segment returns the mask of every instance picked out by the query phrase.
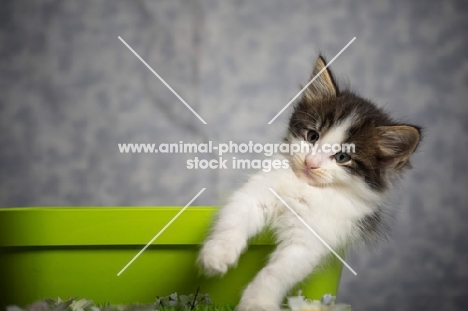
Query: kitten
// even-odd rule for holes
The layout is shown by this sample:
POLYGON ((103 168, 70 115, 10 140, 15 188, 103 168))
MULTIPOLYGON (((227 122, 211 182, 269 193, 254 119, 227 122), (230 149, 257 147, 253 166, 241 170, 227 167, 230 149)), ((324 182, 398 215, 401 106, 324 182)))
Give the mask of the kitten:
MULTIPOLYGON (((397 123, 371 102, 347 90, 340 91, 330 70, 326 69, 305 91, 293 111, 284 142, 292 144, 303 141, 318 147, 328 144, 354 143, 355 153, 347 153, 343 150, 333 152, 281 154, 276 156, 289 159, 290 169, 278 169, 268 173, 260 172, 252 176, 246 184, 234 193, 227 204, 220 209, 210 235, 206 240, 199 255, 198 263, 207 275, 224 274, 228 268, 235 265, 241 253, 246 249, 248 240, 267 226, 273 229, 278 244, 267 264, 246 288, 237 307, 238 311, 279 310, 283 299, 289 290, 308 276, 326 255, 330 252, 269 189, 270 187, 326 241, 332 249, 337 250, 357 241, 367 238, 380 230, 384 203, 394 181, 409 167, 409 158, 420 142, 420 127, 397 123)), ((312 78, 325 67, 325 60, 320 55, 311 74, 312 78)))

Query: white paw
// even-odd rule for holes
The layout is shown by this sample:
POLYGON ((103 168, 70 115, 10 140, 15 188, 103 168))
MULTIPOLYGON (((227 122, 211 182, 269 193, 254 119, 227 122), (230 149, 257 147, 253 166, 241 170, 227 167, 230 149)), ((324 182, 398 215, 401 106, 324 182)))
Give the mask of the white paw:
POLYGON ((237 307, 236 306, 236 311, 280 311, 281 309, 279 305, 281 301, 280 297, 275 294, 278 290, 271 286, 274 284, 274 280, 269 279, 262 277, 262 273, 265 273, 265 267, 246 288, 243 293, 239 303, 237 307))
POLYGON ((207 276, 222 275, 226 273, 229 267, 233 266, 236 264, 241 252, 241 248, 237 247, 232 244, 222 240, 207 240, 201 250, 198 259, 198 264, 204 271, 207 276))
POLYGON ((242 299, 239 304, 236 308, 235 310, 238 311, 280 311, 281 309, 279 306, 273 303, 265 301, 257 300, 259 301, 251 300, 246 300, 242 299))

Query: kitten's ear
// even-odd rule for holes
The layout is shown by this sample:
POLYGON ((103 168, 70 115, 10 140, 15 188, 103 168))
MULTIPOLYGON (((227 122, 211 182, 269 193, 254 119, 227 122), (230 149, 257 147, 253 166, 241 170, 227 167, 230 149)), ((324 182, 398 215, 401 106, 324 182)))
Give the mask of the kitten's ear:
POLYGON ((380 163, 381 168, 389 168, 397 170, 404 166, 407 163, 410 156, 415 150, 421 139, 420 131, 417 127, 406 125, 398 125, 394 126, 383 126, 377 127, 378 135, 379 135, 378 142, 379 146, 384 158, 380 163))
POLYGON ((305 91, 305 96, 312 99, 316 99, 330 97, 337 97, 338 89, 333 76, 331 72, 328 67, 325 70, 326 63, 325 59, 320 55, 317 60, 311 75, 309 81, 313 79, 319 72, 323 70, 323 71, 309 86, 305 91))

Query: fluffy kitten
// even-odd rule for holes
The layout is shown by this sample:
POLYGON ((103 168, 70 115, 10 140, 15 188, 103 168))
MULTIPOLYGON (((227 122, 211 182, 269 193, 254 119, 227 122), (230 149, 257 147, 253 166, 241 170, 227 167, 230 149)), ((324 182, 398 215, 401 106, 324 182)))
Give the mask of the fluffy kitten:
MULTIPOLYGON (((277 155, 289 160, 290 168, 275 170, 269 173, 260 172, 252 176, 246 184, 233 194, 228 203, 220 209, 210 235, 205 242, 199 255, 198 262, 207 275, 224 274, 228 268, 235 265, 241 253, 246 249, 248 239, 260 232, 268 224, 275 233, 278 245, 267 264, 246 288, 237 307, 238 311, 278 310, 284 297, 291 288, 308 276, 326 255, 331 252, 273 195, 271 188, 335 250, 367 237, 378 231, 381 226, 382 206, 394 180, 409 166, 409 157, 415 150, 420 140, 420 129, 415 126, 397 123, 372 103, 346 90, 340 91, 331 72, 327 69, 305 90, 301 99, 297 104, 290 119, 288 131, 284 141, 288 143, 306 142, 311 145, 317 145, 351 143, 355 145, 355 153, 336 152, 296 153, 292 155, 277 155)), ((325 60, 319 56, 312 73, 312 77, 325 67, 325 60)))

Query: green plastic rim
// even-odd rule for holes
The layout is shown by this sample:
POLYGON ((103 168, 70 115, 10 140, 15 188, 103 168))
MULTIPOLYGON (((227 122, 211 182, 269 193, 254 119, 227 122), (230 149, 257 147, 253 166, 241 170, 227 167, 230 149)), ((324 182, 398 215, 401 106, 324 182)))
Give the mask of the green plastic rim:
MULTIPOLYGON (((40 299, 56 297, 79 297, 91 299, 98 303, 124 304, 153 302, 157 296, 165 296, 175 292, 182 294, 194 293, 199 287, 201 293, 208 293, 217 305, 236 304, 244 287, 265 264, 274 247, 272 239, 267 235, 261 235, 250 242, 249 250, 241 256, 238 266, 232 269, 222 278, 204 278, 194 264, 200 245, 206 236, 217 207, 188 207, 119 277, 117 274, 183 207, 36 207, 31 208, 0 208, 0 309, 12 304, 23 306, 40 299)), ((342 267, 339 261, 331 257, 322 269, 315 273, 298 287, 307 298, 316 299, 327 293, 336 295, 338 288, 342 267)))

